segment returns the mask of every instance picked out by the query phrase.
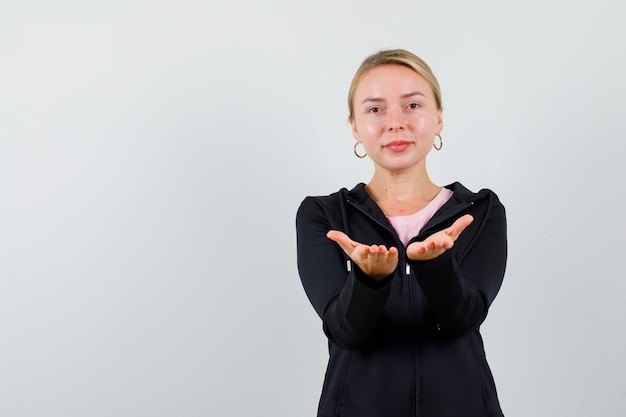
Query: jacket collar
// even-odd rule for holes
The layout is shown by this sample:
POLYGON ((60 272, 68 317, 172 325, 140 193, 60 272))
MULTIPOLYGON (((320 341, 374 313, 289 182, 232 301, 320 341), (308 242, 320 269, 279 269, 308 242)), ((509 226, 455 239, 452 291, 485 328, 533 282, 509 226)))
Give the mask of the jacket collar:
MULTIPOLYGON (((468 203, 472 203, 481 199, 487 196, 482 191, 478 193, 474 193, 458 182, 454 182, 444 187, 453 191, 452 199, 456 200, 459 203, 467 202, 468 203)), ((375 204, 365 189, 365 183, 359 183, 351 190, 347 192, 347 197, 354 202, 358 203, 365 206, 370 206, 370 202, 375 204)))
MULTIPOLYGON (((423 230, 438 224, 450 218, 457 216, 464 210, 478 201, 488 197, 489 191, 485 189, 475 194, 457 181, 444 187, 453 191, 453 196, 437 212, 433 217, 425 226, 423 230)), ((346 201, 357 206, 374 218, 384 224, 388 223, 383 212, 366 191, 364 183, 358 183, 352 190, 342 189, 346 201)))

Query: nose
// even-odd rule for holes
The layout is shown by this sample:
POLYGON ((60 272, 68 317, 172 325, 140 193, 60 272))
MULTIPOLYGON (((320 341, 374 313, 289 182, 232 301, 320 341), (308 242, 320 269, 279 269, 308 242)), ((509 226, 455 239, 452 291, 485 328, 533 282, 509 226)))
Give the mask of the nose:
POLYGON ((404 130, 406 123, 405 114, 399 109, 397 110, 389 111, 387 121, 387 130, 391 132, 404 130))

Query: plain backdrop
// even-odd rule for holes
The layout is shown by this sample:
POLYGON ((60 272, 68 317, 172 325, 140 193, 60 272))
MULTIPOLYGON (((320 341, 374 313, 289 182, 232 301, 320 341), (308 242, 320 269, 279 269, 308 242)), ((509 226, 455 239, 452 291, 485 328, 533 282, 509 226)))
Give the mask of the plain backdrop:
POLYGON ((405 48, 425 58, 441 81, 444 105, 443 149, 429 155, 430 176, 440 186, 458 180, 473 190, 493 188, 508 210, 510 255, 504 284, 483 327, 486 349, 507 417, 617 416, 626 414, 626 285, 623 272, 625 226, 621 193, 625 170, 626 25, 615 0, 573 1, 272 1, 20 1, 0 0, 0 415, 8 417, 161 416, 314 416, 327 361, 326 338, 301 286, 295 260, 295 213, 304 196, 326 194, 371 179, 371 161, 354 158, 345 97, 353 73, 365 56, 384 48, 405 48))

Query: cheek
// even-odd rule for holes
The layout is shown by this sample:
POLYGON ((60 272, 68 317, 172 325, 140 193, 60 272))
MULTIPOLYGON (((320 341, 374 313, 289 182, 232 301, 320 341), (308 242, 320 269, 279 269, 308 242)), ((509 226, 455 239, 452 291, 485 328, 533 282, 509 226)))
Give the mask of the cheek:
POLYGON ((374 123, 368 123, 363 125, 363 133, 369 137, 378 136, 383 129, 378 124, 374 123))
POLYGON ((436 131, 437 125, 437 121, 434 117, 432 120, 429 118, 421 118, 415 121, 413 125, 416 133, 420 133, 419 134, 420 139, 432 139, 436 131))
POLYGON ((365 121, 360 121, 356 123, 356 129, 358 133, 359 139, 365 142, 371 140, 376 136, 380 134, 380 128, 379 124, 365 121))

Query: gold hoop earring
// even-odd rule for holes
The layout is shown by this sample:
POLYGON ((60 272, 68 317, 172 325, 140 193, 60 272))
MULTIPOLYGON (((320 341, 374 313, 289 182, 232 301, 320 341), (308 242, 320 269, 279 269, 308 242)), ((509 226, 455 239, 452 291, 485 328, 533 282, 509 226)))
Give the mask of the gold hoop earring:
POLYGON ((357 157, 361 159, 366 157, 367 155, 366 151, 364 154, 359 154, 357 150, 357 146, 362 143, 357 141, 354 146, 354 153, 357 157))
POLYGON ((436 134, 435 137, 435 138, 439 138, 439 145, 438 145, 435 143, 433 143, 433 145, 434 149, 438 151, 442 149, 443 143, 443 142, 442 138, 440 134, 436 134))

